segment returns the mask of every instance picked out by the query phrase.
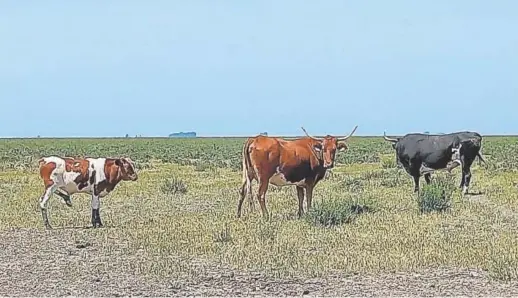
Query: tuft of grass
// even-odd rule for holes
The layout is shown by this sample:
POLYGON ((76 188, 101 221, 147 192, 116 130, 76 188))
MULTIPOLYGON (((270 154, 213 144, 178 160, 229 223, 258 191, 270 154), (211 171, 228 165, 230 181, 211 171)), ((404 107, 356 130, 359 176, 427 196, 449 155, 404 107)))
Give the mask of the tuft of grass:
POLYGON ((341 182, 341 186, 347 191, 356 193, 361 192, 364 190, 364 181, 365 181, 362 177, 346 176, 345 176, 341 182))
POLYGON ((360 214, 374 211, 373 207, 366 204, 360 204, 355 200, 348 199, 342 200, 332 199, 334 200, 327 200, 313 207, 305 216, 306 221, 314 225, 328 227, 349 223, 350 223, 360 214))
POLYGON ((229 224, 225 224, 225 228, 222 230, 213 233, 213 241, 217 243, 225 243, 232 242, 232 237, 230 229, 228 225, 229 224))
POLYGON ((195 171, 199 172, 203 172, 208 170, 212 167, 211 166, 209 163, 205 162, 196 162, 194 168, 195 171))
POLYGON ((183 194, 187 193, 187 186, 184 181, 176 177, 171 177, 173 178, 168 179, 163 182, 162 183, 160 187, 161 192, 167 194, 183 194))
POLYGON ((516 257, 510 261, 508 257, 498 258, 491 256, 489 263, 489 268, 490 276, 495 279, 498 280, 509 282, 509 281, 518 280, 518 266, 517 268, 518 263, 516 257))
POLYGON ((442 212, 450 209, 452 202, 452 195, 455 188, 454 182, 451 176, 438 176, 429 184, 424 185, 418 196, 418 203, 421 213, 427 213, 435 211, 442 212))
POLYGON ((397 164, 394 156, 392 155, 388 156, 380 156, 380 160, 381 166, 383 169, 387 169, 396 168, 397 166, 397 164))

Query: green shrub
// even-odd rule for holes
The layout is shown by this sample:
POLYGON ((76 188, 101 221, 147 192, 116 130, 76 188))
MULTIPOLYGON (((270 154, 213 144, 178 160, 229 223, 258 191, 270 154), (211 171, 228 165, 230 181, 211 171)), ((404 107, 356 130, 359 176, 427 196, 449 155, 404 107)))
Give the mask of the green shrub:
POLYGON ((341 185, 340 183, 341 188, 342 188, 350 192, 362 192, 364 189, 364 180, 362 177, 346 176, 344 177, 343 178, 341 185))
POLYGON ((211 165, 209 163, 205 162, 196 162, 194 166, 194 170, 198 172, 203 172, 210 169, 211 167, 211 165))
POLYGON ((163 182, 160 187, 161 192, 162 192, 166 194, 185 194, 187 191, 187 187, 185 183, 180 179, 176 177, 172 177, 171 179, 168 179, 163 182))
POLYGON ((455 183, 452 176, 440 176, 438 175, 432 180, 431 184, 425 184, 422 189, 419 193, 418 198, 418 202, 419 208, 422 213, 426 213, 434 211, 442 212, 450 209, 452 200, 452 195, 455 188, 455 183))
POLYGON ((370 212, 374 211, 373 207, 369 204, 360 204, 356 202, 359 200, 351 199, 341 200, 327 200, 317 205, 313 206, 313 208, 306 213, 305 217, 306 221, 312 224, 320 226, 328 227, 352 222, 359 214, 366 212, 370 212))
POLYGON ((225 228, 222 230, 213 233, 213 241, 216 242, 221 243, 232 242, 233 239, 231 233, 230 229, 227 224, 225 224, 225 228))

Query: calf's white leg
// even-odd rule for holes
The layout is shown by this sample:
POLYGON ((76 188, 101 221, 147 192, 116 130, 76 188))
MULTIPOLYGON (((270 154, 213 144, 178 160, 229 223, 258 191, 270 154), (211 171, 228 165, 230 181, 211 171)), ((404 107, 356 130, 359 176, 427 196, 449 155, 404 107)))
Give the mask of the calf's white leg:
POLYGON ((52 228, 50 224, 49 223, 47 211, 47 203, 51 195, 53 194, 57 187, 56 184, 52 184, 46 188, 44 193, 40 198, 39 202, 43 221, 45 226, 48 230, 52 228))
POLYGON ((92 219, 91 217, 92 224, 94 228, 101 227, 103 226, 101 220, 99 211, 100 207, 100 200, 99 196, 94 193, 93 195, 92 193, 92 200, 91 204, 92 210, 92 219))

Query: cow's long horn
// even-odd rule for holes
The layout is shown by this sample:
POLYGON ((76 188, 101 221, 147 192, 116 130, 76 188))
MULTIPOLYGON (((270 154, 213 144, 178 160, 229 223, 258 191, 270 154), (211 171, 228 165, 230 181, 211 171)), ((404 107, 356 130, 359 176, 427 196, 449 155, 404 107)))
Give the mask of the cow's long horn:
POLYGON ((315 140, 321 141, 324 139, 314 137, 309 135, 305 129, 303 128, 305 127, 301 127, 304 132, 306 135, 307 136, 310 138, 314 139, 315 140))
POLYGON ((395 143, 399 141, 397 139, 389 138, 386 136, 386 132, 384 130, 384 139, 387 141, 393 142, 395 143))
POLYGON ((357 124, 352 131, 348 136, 338 138, 338 141, 344 141, 351 137, 354 133, 356 130, 358 126, 357 124))

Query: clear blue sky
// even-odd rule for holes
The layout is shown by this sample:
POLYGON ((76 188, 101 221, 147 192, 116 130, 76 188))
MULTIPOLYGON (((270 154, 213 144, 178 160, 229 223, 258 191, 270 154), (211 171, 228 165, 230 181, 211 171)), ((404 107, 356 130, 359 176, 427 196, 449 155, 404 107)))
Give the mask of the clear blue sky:
POLYGON ((28 1, 0 1, 0 136, 121 136, 126 135, 163 136, 176 131, 196 131, 200 135, 254 135, 265 130, 272 135, 301 135, 301 124, 312 134, 348 134, 357 123, 357 135, 403 134, 409 132, 449 132, 459 130, 475 130, 485 134, 518 134, 518 0, 364 1, 237 0, 141 1, 28 1))

